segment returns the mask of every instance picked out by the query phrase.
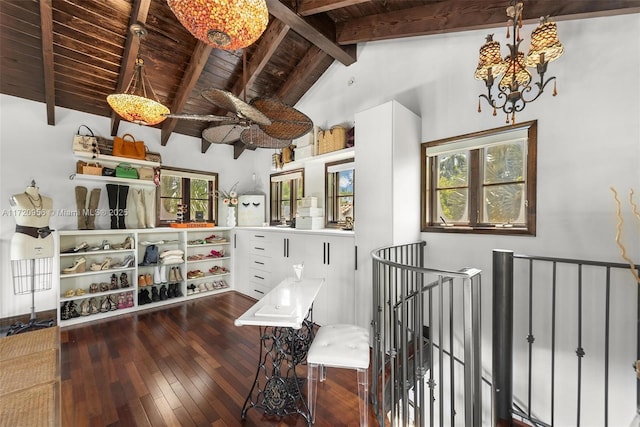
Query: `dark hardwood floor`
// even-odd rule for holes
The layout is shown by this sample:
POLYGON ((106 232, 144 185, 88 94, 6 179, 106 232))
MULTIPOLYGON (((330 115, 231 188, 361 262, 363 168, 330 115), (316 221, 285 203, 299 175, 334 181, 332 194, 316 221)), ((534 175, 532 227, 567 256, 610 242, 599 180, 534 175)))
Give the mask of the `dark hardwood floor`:
MULTIPOLYGON (((265 418, 257 409, 250 410, 244 423, 240 417, 242 406, 254 378, 259 350, 258 327, 236 327, 232 322, 252 305, 255 301, 233 291, 182 303, 61 330, 62 426, 216 426, 306 426, 302 416, 291 416, 280 419, 265 418)), ((318 385, 316 426, 359 426, 356 373, 351 370, 329 369, 326 382, 318 385)), ((369 423, 372 427, 378 425, 370 409, 369 423)), ((298 376, 306 376, 306 365, 298 368, 298 376)))

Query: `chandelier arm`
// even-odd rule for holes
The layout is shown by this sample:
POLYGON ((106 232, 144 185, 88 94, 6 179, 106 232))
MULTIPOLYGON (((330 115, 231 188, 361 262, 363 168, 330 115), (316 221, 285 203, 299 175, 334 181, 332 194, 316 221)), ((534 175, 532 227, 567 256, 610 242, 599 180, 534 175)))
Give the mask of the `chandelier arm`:
MULTIPOLYGON (((539 98, 543 93, 544 92, 544 88, 552 81, 556 79, 556 77, 554 76, 549 78, 545 81, 543 81, 543 77, 541 74, 540 79, 540 81, 535 83, 535 84, 538 89, 536 96, 531 99, 524 99, 524 96, 522 100, 526 103, 532 102, 539 98)), ((532 90, 531 86, 529 86, 522 92, 528 92, 532 91, 532 90)))

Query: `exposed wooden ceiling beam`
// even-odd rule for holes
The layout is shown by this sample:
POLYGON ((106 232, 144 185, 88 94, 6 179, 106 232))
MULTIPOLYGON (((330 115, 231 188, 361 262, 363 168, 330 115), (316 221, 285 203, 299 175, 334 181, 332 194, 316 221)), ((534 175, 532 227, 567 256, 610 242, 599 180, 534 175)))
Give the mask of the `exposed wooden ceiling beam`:
POLYGON ((288 77, 287 81, 281 86, 276 95, 279 98, 284 102, 292 105, 299 100, 301 96, 295 91, 295 87, 309 75, 315 72, 322 62, 323 60, 327 58, 327 54, 321 50, 316 46, 312 46, 307 52, 301 61, 297 65, 292 73, 288 77))
POLYGON ((272 57, 280 44, 284 39, 290 28, 290 26, 279 20, 272 20, 262 37, 259 45, 254 52, 250 59, 245 71, 248 77, 245 84, 244 78, 238 79, 232 88, 231 92, 237 96, 243 98, 245 90, 251 87, 253 83, 272 57))
MULTIPOLYGON (((139 37, 128 32, 121 63, 117 86, 116 87, 116 93, 119 93, 126 89, 126 86, 133 75, 135 64, 139 49, 140 43, 139 37)), ((129 22, 129 27, 135 23, 145 24, 147 19, 151 0, 134 0, 131 16, 129 22)), ((112 110, 111 119, 111 136, 117 135, 120 120, 120 116, 112 110)))
POLYGON ((52 0, 40 0, 40 14, 41 36, 42 49, 43 69, 43 73, 45 96, 45 100, 47 115, 47 121, 48 125, 55 125, 55 75, 54 66, 53 43, 53 23, 52 0))
POLYGON ((372 0, 307 0, 299 4, 297 11, 301 16, 308 16, 354 5, 370 2, 372 0))
MULTIPOLYGON (((508 3, 504 0, 469 1, 465 0, 448 0, 450 1, 435 2, 427 5, 354 19, 337 25, 336 42, 342 45, 347 45, 365 41, 382 40, 405 37, 490 28, 506 24, 506 7, 508 3)), ((640 8, 640 0, 582 1, 578 0, 558 2, 557 0, 539 0, 524 4, 524 22, 535 22, 541 16, 549 15, 555 20, 571 19, 639 12, 640 8)))
MULTIPOLYGON (((193 89, 197 83, 204 68, 208 60, 213 47, 201 41, 198 41, 179 85, 170 109, 171 112, 176 113, 181 112, 183 108, 186 104, 190 96, 193 89)), ((178 119, 168 118, 162 123, 161 134, 161 145, 165 147, 177 123, 178 119)))
POLYGON ((266 0, 270 14, 291 27, 291 29, 346 66, 350 65, 356 62, 356 57, 350 54, 340 46, 330 39, 304 20, 304 19, 278 0, 266 0))

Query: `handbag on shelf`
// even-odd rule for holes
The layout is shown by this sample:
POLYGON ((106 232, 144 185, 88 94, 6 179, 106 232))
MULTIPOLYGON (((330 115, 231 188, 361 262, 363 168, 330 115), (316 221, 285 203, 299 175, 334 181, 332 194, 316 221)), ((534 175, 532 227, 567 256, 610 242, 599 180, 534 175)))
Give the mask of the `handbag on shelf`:
POLYGON ((88 164, 87 162, 80 160, 78 160, 76 164, 76 173, 79 174, 83 174, 83 167, 88 164))
POLYGON ((114 168, 104 167, 103 166, 102 172, 102 176, 113 177, 115 177, 116 173, 116 171, 114 168))
POLYGON ((121 137, 116 136, 114 139, 112 155, 118 157, 122 157, 140 160, 146 160, 146 148, 143 141, 136 141, 134 137, 130 134, 126 134, 121 137), (128 137, 130 138, 130 140, 124 139, 128 137))
POLYGON ((102 174, 103 168, 99 163, 95 162, 96 163, 89 163, 84 165, 82 169, 83 171, 82 173, 86 175, 92 175, 101 176, 102 174))
POLYGON ((114 141, 100 136, 96 136, 98 150, 100 154, 105 155, 112 155, 114 141))
POLYGON ((157 152, 152 152, 147 149, 145 157, 146 160, 149 161, 159 163, 163 162, 162 161, 161 154, 157 152))
POLYGON ((154 168, 146 166, 138 168, 138 175, 139 179, 144 180, 152 181, 154 180, 155 172, 154 168))
POLYGON ((95 156, 99 155, 99 150, 97 142, 97 139, 94 135, 93 131, 89 127, 85 125, 81 125, 78 129, 76 133, 73 138, 73 143, 72 147, 74 152, 82 152, 91 153, 95 156), (80 132, 83 127, 87 129, 90 135, 81 135, 80 132))
POLYGON ((115 171, 115 176, 121 178, 138 179, 138 173, 136 169, 132 165, 128 163, 121 163, 116 166, 115 171))

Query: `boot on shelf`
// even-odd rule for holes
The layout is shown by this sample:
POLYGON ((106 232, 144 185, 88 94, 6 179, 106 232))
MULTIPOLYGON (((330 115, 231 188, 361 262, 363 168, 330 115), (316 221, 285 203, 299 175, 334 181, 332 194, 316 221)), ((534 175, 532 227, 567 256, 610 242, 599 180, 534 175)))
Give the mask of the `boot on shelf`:
POLYGON ((127 210, 127 199, 129 190, 129 186, 125 185, 118 185, 118 229, 126 229, 125 221, 127 210))
POLYGON ((87 188, 83 186, 75 186, 75 193, 77 209, 77 226, 78 230, 83 230, 87 229, 87 221, 85 209, 87 192, 87 188))
POLYGON ((154 228, 156 220, 156 211, 155 207, 156 197, 156 192, 155 188, 150 190, 144 190, 144 202, 146 218, 145 222, 147 228, 154 228))
POLYGON ((95 222, 96 214, 99 203, 101 192, 101 188, 96 188, 91 191, 89 201, 88 212, 86 218, 86 229, 92 230, 95 229, 95 222))
POLYGON ((106 184, 106 186, 108 197, 110 216, 111 225, 110 229, 118 229, 118 214, 117 216, 118 208, 118 184, 106 184))
POLYGON ((143 189, 134 189, 133 191, 136 211, 138 222, 138 228, 146 228, 145 200, 145 194, 143 189))

